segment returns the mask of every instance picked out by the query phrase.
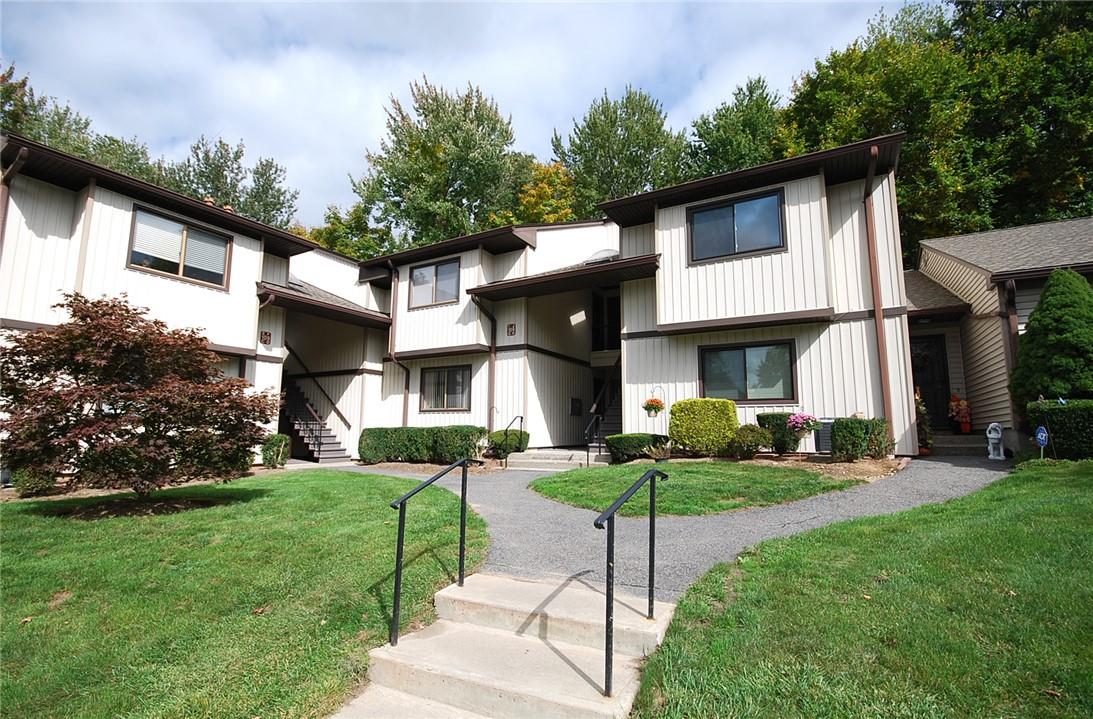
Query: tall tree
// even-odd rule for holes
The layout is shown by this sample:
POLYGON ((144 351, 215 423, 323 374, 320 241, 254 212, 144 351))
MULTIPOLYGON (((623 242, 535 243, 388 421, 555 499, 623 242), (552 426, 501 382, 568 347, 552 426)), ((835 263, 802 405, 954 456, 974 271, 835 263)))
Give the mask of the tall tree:
POLYGON ((597 216, 596 203, 672 184, 682 178, 686 142, 682 133, 673 132, 667 125, 666 116, 660 103, 647 93, 628 86, 621 99, 612 100, 607 93, 593 101, 582 120, 575 122, 565 141, 556 130, 552 142, 555 159, 566 167, 574 178, 577 217, 583 219, 597 216))
POLYGON ((361 205, 350 212, 367 219, 407 245, 424 245, 490 227, 490 216, 514 207, 517 188, 529 178, 530 164, 528 156, 512 152, 514 137, 510 119, 501 114, 495 102, 475 86, 468 85, 465 91, 452 93, 425 80, 411 84, 411 102, 408 108, 393 96, 386 120, 387 134, 377 151, 366 152, 369 168, 366 176, 352 183, 361 205))
POLYGON ((518 193, 516 209, 512 211, 504 211, 495 216, 497 225, 528 223, 545 223, 564 222, 576 219, 574 208, 576 199, 573 178, 564 165, 556 162, 548 164, 535 163, 530 181, 522 185, 518 193))
POLYGON ((701 177, 719 174, 776 160, 786 156, 790 144, 781 122, 780 98, 777 92, 771 91, 763 77, 748 78, 745 85, 736 87, 731 102, 724 103, 711 113, 702 115, 693 122, 693 136, 688 149, 690 163, 689 170, 692 176, 701 177))
POLYGON ((327 208, 324 218, 324 224, 310 230, 308 238, 330 250, 360 259, 366 259, 397 251, 406 245, 393 236, 386 228, 373 226, 363 203, 358 202, 343 212, 339 207, 332 205, 327 208))
POLYGON ((882 15, 869 26, 868 33, 845 49, 833 51, 795 84, 793 99, 786 111, 787 123, 808 150, 823 149, 899 130, 909 133, 900 156, 900 180, 897 187, 906 264, 915 262, 920 239, 991 228, 991 211, 997 179, 989 168, 976 160, 977 140, 971 132, 973 111, 967 90, 971 81, 970 67, 949 36, 945 13, 939 8, 910 5, 903 8, 893 19, 882 15))

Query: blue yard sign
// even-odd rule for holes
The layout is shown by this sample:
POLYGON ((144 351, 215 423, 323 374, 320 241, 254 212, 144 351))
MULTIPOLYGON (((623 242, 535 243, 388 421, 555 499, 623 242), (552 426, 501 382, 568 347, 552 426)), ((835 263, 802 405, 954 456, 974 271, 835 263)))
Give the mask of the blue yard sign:
POLYGON ((1039 426, 1036 430, 1035 436, 1037 443, 1040 447, 1047 447, 1049 440, 1048 430, 1043 426, 1039 426))

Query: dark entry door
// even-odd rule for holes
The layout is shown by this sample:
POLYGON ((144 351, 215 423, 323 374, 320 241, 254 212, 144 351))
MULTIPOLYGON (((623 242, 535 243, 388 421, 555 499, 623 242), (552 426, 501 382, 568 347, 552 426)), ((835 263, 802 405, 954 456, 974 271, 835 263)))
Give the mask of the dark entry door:
POLYGON ((911 360, 914 386, 921 394, 929 411, 931 426, 935 428, 945 427, 948 422, 948 404, 950 397, 949 376, 947 362, 945 335, 927 335, 910 338, 911 360))

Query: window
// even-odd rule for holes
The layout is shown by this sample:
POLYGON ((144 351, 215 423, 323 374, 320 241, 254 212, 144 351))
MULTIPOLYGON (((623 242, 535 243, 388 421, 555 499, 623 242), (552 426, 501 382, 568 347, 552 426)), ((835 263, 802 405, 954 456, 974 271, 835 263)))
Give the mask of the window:
POLYGON ((776 250, 784 247, 782 215, 783 194, 779 191, 711 206, 688 209, 688 221, 691 245, 691 262, 697 262, 729 256, 776 250))
POLYGON ((217 364, 222 376, 226 378, 246 378, 246 358, 236 355, 220 355, 220 360, 217 364))
POLYGON ((413 308, 439 304, 455 303, 458 299, 460 262, 458 258, 435 264, 416 267, 411 269, 409 306, 413 308))
POLYGON ((457 367, 425 368, 421 369, 421 411, 470 411, 471 366, 466 365, 457 367))
POLYGON ((758 403, 795 401, 794 370, 794 349, 791 341, 759 345, 737 345, 700 348, 702 393, 704 397, 720 398, 758 403))
POLYGON ((135 212, 129 264, 134 267, 155 271, 222 287, 226 286, 230 239, 138 208, 135 212))

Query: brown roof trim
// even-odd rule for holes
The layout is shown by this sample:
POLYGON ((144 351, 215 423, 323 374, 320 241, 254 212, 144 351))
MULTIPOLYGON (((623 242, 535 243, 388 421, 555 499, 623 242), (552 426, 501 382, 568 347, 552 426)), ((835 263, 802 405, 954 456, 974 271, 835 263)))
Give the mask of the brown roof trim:
MULTIPOLYGON (((989 271, 980 266, 951 254, 934 246, 928 244, 929 241, 921 241, 920 246, 940 256, 957 263, 962 266, 972 270, 983 276, 989 280, 990 276, 989 271)), ((918 266, 921 267, 922 263, 922 254, 920 253, 918 266)), ((929 278, 937 282, 933 277, 929 278)))
POLYGON ((386 329, 391 325, 391 319, 388 315, 364 309, 354 309, 350 307, 325 302, 294 291, 290 288, 263 282, 257 282, 258 296, 264 300, 272 298, 272 303, 277 306, 363 327, 386 329))
POLYGON ((971 305, 967 303, 953 305, 909 310, 907 313, 909 318, 959 318, 970 311, 971 305))
POLYGON ((73 190, 80 189, 88 184, 89 179, 94 178, 100 187, 120 192, 139 201, 147 202, 192 218, 200 220, 233 233, 264 240, 267 252, 286 257, 315 249, 329 250, 280 228, 274 227, 205 203, 196 199, 107 168, 18 135, 4 132, 0 154, 5 164, 12 161, 26 148, 30 154, 21 170, 21 174, 73 190))
POLYGON ((695 333, 709 331, 744 329, 764 326, 821 322, 831 322, 835 316, 834 307, 821 308, 770 314, 742 316, 727 318, 657 325, 657 331, 664 335, 695 333))
POLYGON ((880 161, 877 166, 877 171, 886 171, 897 166, 900 146, 907 133, 899 132, 739 170, 601 203, 597 205, 608 217, 624 227, 653 221, 656 207, 667 207, 717 197, 805 176, 823 168, 826 184, 836 184, 865 176, 871 147, 877 146, 880 151, 880 161))
POLYGON ((535 230, 537 226, 509 225, 401 251, 361 261, 360 266, 363 272, 365 268, 385 267, 389 264, 399 265, 432 259, 473 249, 481 246, 494 254, 536 246, 535 230))
POLYGON ((206 346, 209 350, 219 354, 237 356, 249 358, 255 357, 257 353, 255 349, 249 348, 217 344, 209 342, 206 346))
MULTIPOLYGON (((466 345, 444 347, 419 350, 401 351, 397 351, 396 354, 399 361, 434 358, 465 354, 489 353, 490 349, 488 345, 475 343, 466 345)), ((383 359, 386 361, 391 360, 390 354, 383 359)))
POLYGON ((491 300, 501 300, 522 297, 531 297, 557 293, 654 276, 659 266, 659 253, 638 256, 590 264, 480 285, 466 290, 468 294, 491 300))
POLYGON ((1016 270, 991 273, 990 280, 994 283, 1002 283, 1011 280, 1021 280, 1047 278, 1055 269, 1070 269, 1083 274, 1093 272, 1093 262, 1079 264, 1051 266, 1040 268, 1016 270))

